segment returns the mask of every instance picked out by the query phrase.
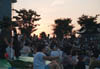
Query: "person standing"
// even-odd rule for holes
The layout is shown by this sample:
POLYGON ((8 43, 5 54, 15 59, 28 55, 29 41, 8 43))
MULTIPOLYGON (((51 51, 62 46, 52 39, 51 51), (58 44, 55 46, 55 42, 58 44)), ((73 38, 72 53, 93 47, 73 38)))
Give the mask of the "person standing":
POLYGON ((15 52, 12 46, 10 44, 6 49, 6 51, 8 55, 8 59, 14 59, 15 52))
MULTIPOLYGON (((37 52, 35 56, 34 56, 33 69, 44 69, 48 69, 49 65, 46 65, 45 61, 48 60, 54 60, 60 58, 58 57, 53 57, 47 56, 45 55, 46 51, 45 45, 43 44, 39 44, 39 46, 37 48, 37 52), (48 68, 46 68, 46 67, 47 67, 48 68)), ((59 69, 57 67, 57 65, 55 69, 59 69)))
POLYGON ((20 53, 21 46, 20 48, 20 42, 18 40, 18 36, 19 35, 15 34, 13 42, 13 47, 15 51, 15 55, 17 59, 21 54, 20 53))

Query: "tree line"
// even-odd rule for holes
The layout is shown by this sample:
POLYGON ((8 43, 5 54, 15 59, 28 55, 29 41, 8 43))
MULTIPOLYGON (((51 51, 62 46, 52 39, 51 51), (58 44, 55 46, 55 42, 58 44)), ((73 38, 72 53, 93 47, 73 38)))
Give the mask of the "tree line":
MULTIPOLYGON (((27 37, 31 37, 31 34, 38 29, 36 27, 40 25, 36 23, 35 22, 40 20, 41 18, 39 14, 35 11, 30 9, 29 10, 23 9, 18 10, 14 9, 12 10, 14 11, 19 15, 12 17, 16 20, 15 21, 11 21, 11 19, 6 17, 3 17, 5 18, 1 21, 0 22, 0 28, 2 32, 2 34, 1 32, 2 36, 6 34, 7 35, 11 35, 11 31, 13 30, 15 35, 16 33, 17 35, 16 27, 18 27, 18 28, 21 32, 22 35, 26 35, 27 37), (5 34, 4 32, 5 30, 5 34)), ((74 26, 70 23, 72 23, 72 19, 70 18, 61 18, 63 19, 59 18, 61 19, 57 19, 56 18, 55 23, 53 26, 53 33, 57 38, 61 40, 62 39, 65 37, 70 36, 71 38, 74 34, 75 36, 75 32, 73 32, 73 30, 74 26)), ((85 31, 85 33, 91 34, 100 32, 100 24, 97 20, 97 19, 99 15, 91 16, 85 15, 81 15, 83 16, 79 17, 77 23, 82 27, 78 30, 77 30, 78 32, 85 31)))

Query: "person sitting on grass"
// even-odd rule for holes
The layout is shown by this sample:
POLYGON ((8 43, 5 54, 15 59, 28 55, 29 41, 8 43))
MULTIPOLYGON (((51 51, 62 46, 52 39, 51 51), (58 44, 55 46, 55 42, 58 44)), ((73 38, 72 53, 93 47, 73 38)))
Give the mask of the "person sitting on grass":
POLYGON ((37 52, 35 56, 34 56, 33 69, 49 69, 50 66, 50 69, 54 67, 56 67, 53 69, 58 69, 60 68, 56 68, 58 67, 56 63, 55 62, 52 64, 50 64, 46 65, 45 61, 48 60, 52 60, 59 59, 59 57, 53 57, 47 56, 45 55, 46 51, 45 44, 38 44, 39 46, 37 48, 37 52))

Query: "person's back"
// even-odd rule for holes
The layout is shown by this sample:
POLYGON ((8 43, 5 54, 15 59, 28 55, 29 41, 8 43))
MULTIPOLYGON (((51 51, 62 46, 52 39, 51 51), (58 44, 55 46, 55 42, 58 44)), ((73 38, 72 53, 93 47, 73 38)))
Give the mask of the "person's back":
POLYGON ((47 56, 45 54, 41 52, 37 52, 34 58, 34 66, 33 64, 34 68, 35 69, 45 69, 45 59, 44 61, 43 56, 47 56))
POLYGON ((51 54, 49 55, 54 56, 59 56, 59 52, 57 51, 51 51, 51 54))
POLYGON ((56 59, 57 64, 59 64, 59 68, 62 69, 63 68, 62 61, 62 57, 63 53, 60 49, 56 48, 57 49, 53 49, 53 52, 52 50, 50 56, 56 57, 59 56, 59 59, 56 59))
POLYGON ((61 60, 62 58, 63 52, 58 48, 56 47, 55 46, 51 52, 50 56, 59 56, 61 60))
POLYGON ((28 46, 24 46, 21 51, 21 56, 28 56, 31 51, 29 47, 28 46))

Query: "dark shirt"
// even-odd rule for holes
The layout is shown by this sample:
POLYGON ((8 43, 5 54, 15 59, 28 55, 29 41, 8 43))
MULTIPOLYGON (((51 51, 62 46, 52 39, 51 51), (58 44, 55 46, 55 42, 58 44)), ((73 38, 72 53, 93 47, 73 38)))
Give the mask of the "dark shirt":
POLYGON ((76 69, 85 69, 85 63, 83 62, 78 62, 78 63, 75 68, 76 69))

